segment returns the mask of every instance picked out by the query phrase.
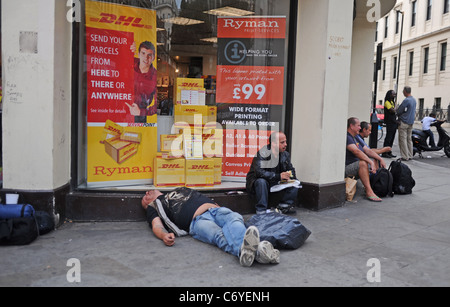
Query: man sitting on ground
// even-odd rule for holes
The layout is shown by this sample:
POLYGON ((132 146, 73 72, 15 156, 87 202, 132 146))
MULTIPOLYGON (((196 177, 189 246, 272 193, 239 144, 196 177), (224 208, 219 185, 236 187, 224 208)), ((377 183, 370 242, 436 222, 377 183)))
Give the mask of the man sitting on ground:
POLYGON ((248 267, 252 265, 255 260, 260 263, 280 263, 280 252, 268 241, 260 242, 258 229, 253 226, 246 228, 243 217, 227 208, 221 207, 212 200, 195 191, 188 188, 179 188, 165 195, 157 190, 148 191, 142 199, 142 207, 146 210, 147 219, 154 234, 168 246, 173 246, 175 242, 175 236, 183 236, 189 234, 194 238, 203 242, 214 245, 226 252, 238 257, 242 266, 248 267), (166 227, 172 231, 167 231, 166 227))
POLYGON ((382 157, 392 157, 387 155, 387 154, 392 152, 392 148, 390 147, 384 147, 380 149, 375 148, 371 148, 365 143, 364 139, 371 135, 372 129, 372 125, 369 123, 364 121, 360 123, 361 129, 359 133, 359 137, 360 137, 363 144, 369 148, 374 152, 379 155, 382 155, 382 157))
POLYGON ((370 184, 370 172, 375 174, 378 168, 377 164, 374 160, 378 161, 381 167, 387 168, 383 159, 362 143, 358 138, 358 134, 361 128, 359 119, 353 117, 348 119, 347 130, 346 162, 345 173, 346 177, 355 177, 360 179, 366 191, 366 196, 368 200, 375 202, 381 202, 382 200, 373 191, 370 184))

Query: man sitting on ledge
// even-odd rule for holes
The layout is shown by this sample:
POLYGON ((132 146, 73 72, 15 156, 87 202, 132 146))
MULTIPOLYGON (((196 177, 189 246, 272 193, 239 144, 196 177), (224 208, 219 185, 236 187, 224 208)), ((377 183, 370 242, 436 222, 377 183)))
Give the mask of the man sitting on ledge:
MULTIPOLYGON (((256 202, 256 208, 257 214, 263 214, 268 210, 270 189, 283 181, 296 180, 296 172, 291 162, 290 155, 287 151, 287 140, 286 135, 282 132, 273 132, 270 137, 269 144, 260 149, 255 157, 253 158, 251 167, 246 177, 246 188, 249 194, 255 198, 256 202)), ((298 194, 299 187, 290 187, 280 192, 283 196, 278 208, 287 213, 295 213, 294 207, 298 194)))
POLYGON ((176 236, 184 236, 189 234, 194 238, 203 242, 214 245, 226 252, 238 257, 242 266, 248 267, 252 265, 255 260, 260 263, 280 263, 280 252, 268 241, 260 242, 258 229, 253 226, 246 228, 243 217, 227 208, 221 207, 214 202, 197 191, 186 188, 179 188, 172 192, 164 194, 157 190, 148 191, 142 199, 142 207, 146 210, 147 219, 154 234, 168 246, 174 246, 176 236))

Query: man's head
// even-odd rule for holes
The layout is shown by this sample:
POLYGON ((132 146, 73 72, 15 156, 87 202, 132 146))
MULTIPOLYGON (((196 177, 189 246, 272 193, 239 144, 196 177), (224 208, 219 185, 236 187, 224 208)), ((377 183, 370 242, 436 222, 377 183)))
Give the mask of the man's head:
POLYGON ((436 118, 436 114, 434 113, 430 113, 430 115, 429 116, 433 118, 436 118))
POLYGON ((356 136, 359 132, 361 130, 361 126, 360 121, 359 119, 355 117, 352 117, 348 119, 347 128, 347 130, 351 135, 356 136))
POLYGON ((286 135, 282 132, 275 132, 271 134, 270 139, 270 144, 272 149, 274 149, 278 148, 279 152, 280 153, 286 151, 287 147, 287 140, 286 135))
POLYGON ((156 190, 149 190, 151 191, 147 191, 144 197, 142 198, 141 203, 142 207, 145 209, 161 195, 163 195, 160 191, 156 190))
POLYGON ((405 86, 403 90, 403 93, 405 97, 411 96, 411 93, 412 91, 410 86, 405 86))
POLYGON ((149 67, 155 59, 156 51, 154 45, 150 42, 146 41, 142 43, 141 43, 139 47, 139 55, 140 63, 145 65, 149 67))
POLYGON ((360 125, 361 129, 359 133, 363 138, 367 138, 371 133, 371 131, 372 127, 370 123, 364 121, 360 123, 360 125))

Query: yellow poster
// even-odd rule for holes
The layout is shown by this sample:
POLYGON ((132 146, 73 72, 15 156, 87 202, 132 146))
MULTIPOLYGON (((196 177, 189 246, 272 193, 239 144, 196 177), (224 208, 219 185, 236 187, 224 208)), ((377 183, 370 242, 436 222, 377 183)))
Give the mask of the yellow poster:
POLYGON ((152 183, 154 172, 153 163, 157 150, 157 55, 156 12, 152 10, 86 0, 86 51, 87 73, 87 133, 88 137, 87 152, 87 176, 88 186, 113 186, 152 183))

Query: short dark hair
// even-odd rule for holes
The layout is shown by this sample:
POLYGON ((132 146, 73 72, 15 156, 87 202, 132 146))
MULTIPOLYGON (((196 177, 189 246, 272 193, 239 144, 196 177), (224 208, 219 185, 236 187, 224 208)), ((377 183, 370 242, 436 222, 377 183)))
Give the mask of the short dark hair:
POLYGON ((404 89, 405 92, 409 94, 411 94, 412 89, 411 88, 410 86, 405 86, 404 89))
POLYGON ((364 121, 363 120, 360 124, 361 126, 361 131, 365 129, 368 129, 370 124, 368 122, 364 121))
POLYGON ((350 117, 348 120, 347 124, 347 128, 350 128, 350 125, 355 125, 357 120, 359 119, 355 117, 350 117))
POLYGON ((140 52, 142 48, 149 49, 147 50, 152 50, 155 55, 156 55, 156 50, 153 44, 154 43, 152 43, 148 41, 145 41, 141 43, 139 47, 139 52, 140 52))

